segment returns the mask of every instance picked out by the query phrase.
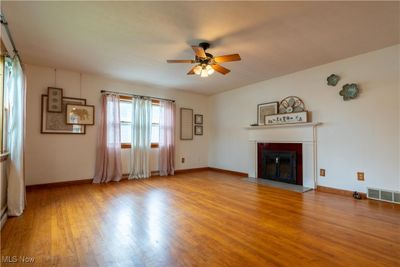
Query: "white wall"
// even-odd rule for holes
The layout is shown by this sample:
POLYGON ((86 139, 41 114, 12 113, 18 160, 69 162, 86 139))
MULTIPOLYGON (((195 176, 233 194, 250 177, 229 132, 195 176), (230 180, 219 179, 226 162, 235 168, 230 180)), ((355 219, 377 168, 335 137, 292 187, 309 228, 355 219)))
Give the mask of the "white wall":
POLYGON ((366 186, 400 190, 399 147, 400 120, 399 93, 399 46, 391 47, 324 65, 254 84, 212 96, 209 100, 210 131, 209 136, 209 166, 242 172, 247 172, 249 163, 248 154, 248 135, 244 127, 257 122, 257 104, 265 102, 278 101, 290 95, 298 96, 305 102, 306 108, 312 112, 314 120, 324 123, 318 130, 318 168, 326 168, 326 177, 318 177, 319 185, 350 190, 366 191, 366 186), (357 82, 362 91, 356 100, 345 101, 338 95, 343 84, 357 82), (333 73, 338 74, 342 79, 336 87, 326 86, 326 77, 333 73), (359 182, 356 178, 356 171, 365 171, 365 182, 359 182))
MULTIPOLYGON (((177 108, 177 121, 179 126, 179 108, 185 107, 194 109, 194 113, 204 114, 204 136, 195 136, 193 141, 179 141, 179 127, 177 127, 176 136, 176 169, 185 169, 203 167, 207 167, 208 129, 207 96, 174 90, 164 90, 121 82, 98 76, 83 74, 57 69, 57 77, 55 85, 55 72, 52 68, 30 65, 26 65, 27 85, 26 152, 26 181, 27 185, 93 178, 95 163, 95 149, 98 120, 95 126, 87 126, 85 135, 40 134, 41 94, 47 94, 47 87, 52 86, 64 88, 64 97, 79 97, 87 99, 87 104, 96 105, 96 116, 97 120, 100 114, 100 90, 109 90, 176 99, 177 108), (184 156, 186 160, 183 165, 180 160, 184 156)), ((157 170, 157 152, 153 151, 151 159, 152 170, 157 170)), ((128 171, 127 163, 128 151, 123 151, 123 170, 128 171)))

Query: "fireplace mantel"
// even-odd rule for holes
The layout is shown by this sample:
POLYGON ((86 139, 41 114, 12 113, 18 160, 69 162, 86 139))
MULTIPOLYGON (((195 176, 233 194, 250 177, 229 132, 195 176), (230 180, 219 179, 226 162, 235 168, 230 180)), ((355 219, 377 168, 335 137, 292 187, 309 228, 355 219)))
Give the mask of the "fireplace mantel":
POLYGON ((249 177, 256 178, 258 177, 257 168, 257 143, 301 143, 303 152, 303 186, 312 188, 316 188, 317 184, 317 126, 319 126, 323 123, 317 122, 309 122, 311 123, 284 124, 259 126, 245 127, 248 131, 249 149, 249 177))
POLYGON ((272 124, 268 125, 254 126, 246 127, 247 130, 256 130, 273 128, 277 128, 296 127, 313 127, 318 126, 322 124, 321 122, 310 122, 306 123, 301 123, 283 124, 272 124))

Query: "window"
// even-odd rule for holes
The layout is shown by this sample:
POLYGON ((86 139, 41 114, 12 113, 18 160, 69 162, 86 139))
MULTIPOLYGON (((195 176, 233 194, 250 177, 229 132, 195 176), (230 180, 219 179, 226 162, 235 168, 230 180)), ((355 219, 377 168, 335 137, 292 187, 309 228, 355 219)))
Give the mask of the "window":
MULTIPOLYGON (((131 146, 132 122, 133 124, 132 117, 132 103, 130 97, 126 97, 120 96, 120 111, 121 133, 121 143, 122 148, 130 148, 131 146)), ((159 139, 160 106, 158 101, 153 100, 152 109, 152 120, 151 147, 153 148, 158 147, 159 139)))

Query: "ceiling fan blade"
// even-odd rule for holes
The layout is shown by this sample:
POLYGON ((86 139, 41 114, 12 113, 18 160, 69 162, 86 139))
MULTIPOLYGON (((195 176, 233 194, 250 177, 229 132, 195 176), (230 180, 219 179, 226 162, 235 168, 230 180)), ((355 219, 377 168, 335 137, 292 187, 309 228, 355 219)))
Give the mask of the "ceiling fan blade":
POLYGON ((188 73, 187 74, 187 75, 191 75, 195 74, 194 69, 198 66, 193 66, 195 67, 192 67, 188 73))
POLYGON ((217 63, 227 62, 236 61, 240 61, 241 59, 239 54, 233 54, 229 55, 226 55, 214 57, 214 61, 217 63))
POLYGON ((167 60, 167 63, 195 63, 195 61, 193 60, 167 60))
POLYGON ((192 48, 194 51, 197 57, 201 58, 205 58, 207 57, 203 48, 198 46, 192 46, 192 48))
POLYGON ((212 64, 214 65, 211 65, 214 70, 224 75, 225 75, 230 72, 230 70, 217 64, 212 64))

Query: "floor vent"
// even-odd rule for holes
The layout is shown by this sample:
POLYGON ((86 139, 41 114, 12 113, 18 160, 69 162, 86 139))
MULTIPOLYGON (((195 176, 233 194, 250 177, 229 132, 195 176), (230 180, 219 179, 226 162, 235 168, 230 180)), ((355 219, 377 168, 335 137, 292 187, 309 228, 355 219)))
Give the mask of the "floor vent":
POLYGON ((367 194, 368 198, 378 200, 395 203, 400 204, 400 192, 391 191, 387 190, 371 188, 368 188, 367 194))

